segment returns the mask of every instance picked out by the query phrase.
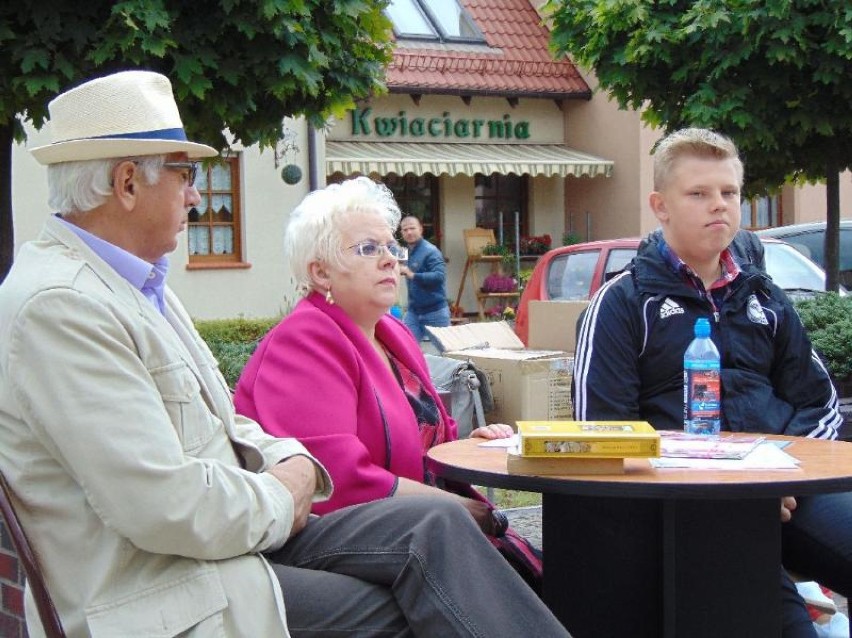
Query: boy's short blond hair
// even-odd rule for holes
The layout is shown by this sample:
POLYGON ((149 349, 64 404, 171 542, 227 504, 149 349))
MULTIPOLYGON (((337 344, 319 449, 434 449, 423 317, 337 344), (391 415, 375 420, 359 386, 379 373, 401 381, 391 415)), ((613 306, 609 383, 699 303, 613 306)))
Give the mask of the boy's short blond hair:
POLYGON ((659 191, 664 188, 677 160, 685 156, 709 159, 732 160, 738 177, 739 185, 742 186, 744 169, 735 144, 727 137, 709 129, 697 128, 686 128, 674 132, 661 139, 657 144, 653 152, 654 158, 654 190, 659 191))

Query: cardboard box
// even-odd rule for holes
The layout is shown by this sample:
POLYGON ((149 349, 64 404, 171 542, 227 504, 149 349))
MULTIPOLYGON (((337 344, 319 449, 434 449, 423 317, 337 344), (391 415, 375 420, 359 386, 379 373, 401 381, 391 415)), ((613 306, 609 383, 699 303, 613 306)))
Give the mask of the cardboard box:
POLYGON ((571 353, 575 352, 576 340, 576 327, 579 316, 589 306, 589 301, 546 301, 537 300, 529 302, 529 324, 528 343, 530 348, 545 349, 555 349, 571 353))
POLYGON ((428 329, 443 351, 444 356, 470 361, 487 375, 496 407, 485 416, 488 423, 501 422, 515 426, 515 422, 521 420, 556 420, 573 418, 571 392, 573 357, 564 351, 525 349, 522 342, 505 322, 485 322, 452 327, 428 329))
POLYGON ((444 352, 487 347, 511 349, 523 349, 524 345, 506 321, 498 322, 487 322, 471 323, 447 327, 437 327, 427 326, 426 330, 439 349, 444 352))

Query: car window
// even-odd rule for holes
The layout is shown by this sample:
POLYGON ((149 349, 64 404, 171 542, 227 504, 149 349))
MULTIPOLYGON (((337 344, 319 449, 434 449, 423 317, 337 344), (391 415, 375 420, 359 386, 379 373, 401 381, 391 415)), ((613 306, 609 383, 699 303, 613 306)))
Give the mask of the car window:
POLYGON ((597 263, 600 255, 600 250, 591 250, 560 255, 551 260, 547 275, 547 291, 549 299, 560 300, 582 300, 588 298, 597 263))
MULTIPOLYGON (((780 237, 793 246, 803 254, 825 269, 825 257, 824 250, 825 234, 824 229, 812 232, 808 232, 780 237)), ((852 228, 840 228, 839 262, 840 282, 847 287, 852 283, 852 228)))
POLYGON ((840 283, 848 288, 852 288, 852 228, 840 228, 840 234, 839 277, 840 283))
POLYGON ((821 230, 820 232, 804 233, 783 238, 787 242, 793 246, 803 254, 818 264, 824 267, 825 262, 824 253, 824 242, 825 234, 821 230))
POLYGON ((852 271, 852 228, 844 228, 840 230, 840 254, 839 258, 841 271, 852 271))
POLYGON ((608 280, 610 276, 623 270, 637 254, 637 248, 618 248, 610 251, 607 257, 607 261, 605 269, 605 280, 608 280))
MULTIPOLYGON (((766 236, 774 236, 792 245, 818 264, 823 267, 825 263, 824 249, 825 235, 825 229, 814 230, 795 233, 766 233, 766 236)), ((852 270, 852 227, 839 228, 840 242, 840 270, 852 270)))
POLYGON ((816 265, 791 246, 779 243, 765 243, 766 264, 768 273, 779 287, 786 289, 825 290, 824 272, 816 265))

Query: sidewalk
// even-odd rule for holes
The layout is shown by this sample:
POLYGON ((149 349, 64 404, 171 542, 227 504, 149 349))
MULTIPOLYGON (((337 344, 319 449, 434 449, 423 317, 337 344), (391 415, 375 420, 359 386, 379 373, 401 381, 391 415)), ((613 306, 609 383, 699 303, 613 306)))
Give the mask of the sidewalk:
MULTIPOLYGON (((541 506, 531 506, 503 510, 507 517, 511 526, 520 534, 527 538, 532 544, 538 548, 542 548, 541 517, 541 506)), ((834 599, 839 611, 848 616, 848 601, 843 597, 834 593, 834 599)))

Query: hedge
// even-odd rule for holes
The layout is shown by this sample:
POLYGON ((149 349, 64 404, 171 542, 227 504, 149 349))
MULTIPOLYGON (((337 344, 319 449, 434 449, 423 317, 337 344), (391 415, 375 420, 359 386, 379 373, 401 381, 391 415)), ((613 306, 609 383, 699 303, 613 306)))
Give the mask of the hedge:
POLYGON ((242 318, 225 320, 197 320, 193 323, 219 363, 219 367, 230 387, 234 388, 244 366, 264 335, 280 321, 281 317, 271 318, 249 319, 242 318))
POLYGON ((797 302, 796 307, 815 349, 820 356, 836 382, 844 382, 852 380, 852 296, 840 296, 836 293, 824 293, 811 300, 797 302))

